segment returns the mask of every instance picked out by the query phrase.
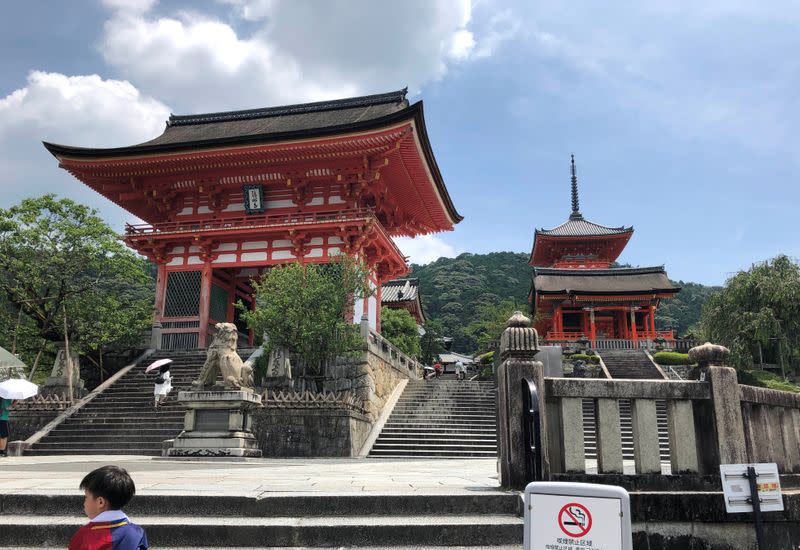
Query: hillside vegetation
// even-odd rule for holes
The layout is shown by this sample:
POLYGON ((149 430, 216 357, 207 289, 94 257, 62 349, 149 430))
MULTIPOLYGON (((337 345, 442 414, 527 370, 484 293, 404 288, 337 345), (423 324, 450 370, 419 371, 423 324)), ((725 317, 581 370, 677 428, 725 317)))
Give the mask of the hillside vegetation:
MULTIPOLYGON (((454 338, 453 350, 466 353, 481 351, 474 328, 469 330, 469 326, 481 321, 481 315, 486 315, 491 308, 505 302, 503 309, 515 308, 529 314, 528 294, 530 290, 532 269, 528 264, 529 254, 513 252, 494 252, 486 254, 465 253, 453 258, 442 258, 425 265, 414 264, 411 276, 419 278, 423 305, 427 319, 440 320, 445 334, 454 338)), ((664 301, 657 313, 656 322, 658 328, 673 328, 682 336, 699 320, 703 303, 716 288, 693 283, 678 282, 674 283, 683 289, 676 298, 664 301)))

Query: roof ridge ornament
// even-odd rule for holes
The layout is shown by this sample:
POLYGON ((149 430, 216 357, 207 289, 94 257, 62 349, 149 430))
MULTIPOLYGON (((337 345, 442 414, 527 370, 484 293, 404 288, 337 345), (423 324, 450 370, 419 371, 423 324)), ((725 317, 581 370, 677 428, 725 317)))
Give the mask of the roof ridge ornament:
POLYGON ((576 166, 575 165, 574 154, 571 154, 571 198, 572 212, 570 215, 570 220, 584 219, 579 209, 579 198, 577 184, 576 166))

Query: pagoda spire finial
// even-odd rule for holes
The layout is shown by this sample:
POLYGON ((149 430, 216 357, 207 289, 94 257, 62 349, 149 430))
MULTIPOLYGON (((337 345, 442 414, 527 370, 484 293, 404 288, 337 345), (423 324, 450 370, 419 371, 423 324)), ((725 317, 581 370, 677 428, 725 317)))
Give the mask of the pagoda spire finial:
POLYGON ((571 156, 571 196, 572 212, 569 219, 582 219, 582 215, 579 208, 579 200, 577 184, 576 165, 575 167, 574 153, 571 156))

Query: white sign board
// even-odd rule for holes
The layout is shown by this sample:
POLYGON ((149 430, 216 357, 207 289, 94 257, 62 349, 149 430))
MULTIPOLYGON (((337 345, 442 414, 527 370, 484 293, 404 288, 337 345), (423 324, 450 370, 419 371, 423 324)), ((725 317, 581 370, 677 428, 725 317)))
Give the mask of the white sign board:
POLYGON ((620 487, 594 484, 546 482, 532 482, 525 488, 525 517, 524 550, 632 550, 632 538, 629 499, 628 493, 620 487))
POLYGON ((747 476, 747 467, 754 467, 757 475, 757 485, 761 511, 763 512, 784 510, 777 464, 773 463, 761 463, 757 464, 732 464, 720 465, 720 472, 727 513, 753 512, 749 480, 747 476))

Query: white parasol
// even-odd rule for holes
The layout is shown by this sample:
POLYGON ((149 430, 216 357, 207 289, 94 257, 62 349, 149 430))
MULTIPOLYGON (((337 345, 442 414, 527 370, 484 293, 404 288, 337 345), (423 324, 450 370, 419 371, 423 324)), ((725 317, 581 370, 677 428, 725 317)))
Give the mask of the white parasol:
POLYGON ((18 400, 26 399, 30 397, 35 396, 38 392, 38 386, 24 379, 13 378, 0 382, 0 397, 7 399, 18 400))
POLYGON ((145 373, 148 373, 155 370, 160 368, 161 366, 168 365, 174 361, 171 359, 166 358, 164 359, 157 360, 151 364, 146 368, 145 373))

